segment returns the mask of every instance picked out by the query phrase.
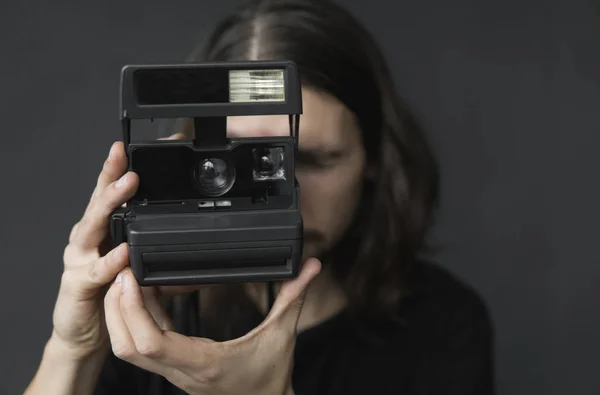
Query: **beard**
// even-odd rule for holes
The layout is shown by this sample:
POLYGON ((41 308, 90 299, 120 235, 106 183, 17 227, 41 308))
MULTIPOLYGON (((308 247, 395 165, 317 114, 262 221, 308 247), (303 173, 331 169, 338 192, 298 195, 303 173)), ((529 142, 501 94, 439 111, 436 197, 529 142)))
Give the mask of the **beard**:
POLYGON ((325 235, 319 231, 314 229, 305 229, 303 236, 303 245, 302 262, 310 258, 316 258, 320 260, 326 255, 327 247, 327 243, 325 235))
POLYGON ((324 233, 314 229, 306 229, 303 236, 304 238, 302 260, 303 262, 310 258, 316 258, 320 260, 323 268, 330 267, 336 253, 336 244, 328 240, 324 233))

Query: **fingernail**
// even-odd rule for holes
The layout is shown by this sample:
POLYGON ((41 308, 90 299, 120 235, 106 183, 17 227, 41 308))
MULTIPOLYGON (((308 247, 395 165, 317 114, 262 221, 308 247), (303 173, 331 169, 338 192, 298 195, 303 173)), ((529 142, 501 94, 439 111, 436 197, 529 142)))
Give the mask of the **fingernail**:
POLYGON ((124 276, 122 279, 121 291, 122 293, 126 292, 127 288, 129 288, 131 279, 130 280, 130 276, 124 276))
POLYGON ((122 277, 122 272, 119 272, 114 282, 118 284, 119 283, 121 283, 122 277))
POLYGON ((110 149, 109 151, 108 158, 109 162, 112 158, 113 159, 115 151, 115 145, 113 144, 110 149))
POLYGON ((115 185, 116 188, 121 188, 126 184, 128 176, 128 173, 127 173, 121 177, 117 182, 115 185))

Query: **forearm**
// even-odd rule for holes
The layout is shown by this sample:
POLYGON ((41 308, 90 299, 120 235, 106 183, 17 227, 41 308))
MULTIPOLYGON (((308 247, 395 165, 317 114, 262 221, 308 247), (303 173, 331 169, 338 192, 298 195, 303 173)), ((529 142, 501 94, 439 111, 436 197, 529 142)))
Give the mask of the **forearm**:
POLYGON ((52 394, 56 395, 92 395, 108 353, 108 349, 101 351, 89 356, 77 356, 60 344, 55 338, 51 337, 46 345, 40 365, 33 379, 24 393, 24 395, 52 394))

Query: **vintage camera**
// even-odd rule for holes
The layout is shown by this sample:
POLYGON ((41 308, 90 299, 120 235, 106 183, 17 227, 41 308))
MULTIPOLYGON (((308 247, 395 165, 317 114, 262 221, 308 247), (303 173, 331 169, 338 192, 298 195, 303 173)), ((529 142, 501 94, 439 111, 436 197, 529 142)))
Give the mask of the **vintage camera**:
POLYGON ((125 66, 121 75, 121 117, 124 142, 130 170, 137 173, 141 182, 135 196, 111 215, 110 230, 115 243, 127 242, 130 249, 130 265, 140 285, 181 285, 283 280, 297 276, 303 250, 303 226, 299 203, 299 188, 295 175, 295 157, 298 147, 299 120, 302 109, 301 87, 296 65, 292 62, 272 61, 193 63, 189 64, 125 66), (287 114, 289 118, 289 134, 279 137, 228 138, 226 134, 227 116, 287 114), (195 137, 189 141, 159 140, 136 142, 131 141, 131 124, 133 119, 193 119, 195 137))

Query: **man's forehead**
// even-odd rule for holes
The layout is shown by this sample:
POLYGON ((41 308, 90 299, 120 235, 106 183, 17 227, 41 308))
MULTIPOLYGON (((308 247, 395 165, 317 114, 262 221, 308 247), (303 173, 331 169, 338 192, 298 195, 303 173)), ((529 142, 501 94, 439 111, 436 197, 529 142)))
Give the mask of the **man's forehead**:
POLYGON ((261 115, 257 116, 245 116, 227 117, 227 132, 229 137, 249 137, 256 136, 260 137, 277 136, 284 136, 290 134, 289 123, 289 117, 286 115, 261 115))
MULTIPOLYGON (((284 136, 290 133, 289 119, 287 115, 277 116, 265 116, 235 117, 235 119, 228 119, 228 137, 259 137, 284 136)), ((341 139, 339 127, 322 122, 311 122, 311 118, 302 116, 300 123, 300 146, 303 148, 313 148, 338 147, 341 143, 341 139)))
MULTIPOLYGON (((310 91, 303 91, 303 113, 300 119, 300 146, 337 146, 342 145, 344 131, 349 125, 351 115, 343 106, 330 97, 310 91)), ((289 115, 261 115, 259 116, 248 116, 228 117, 227 123, 228 127, 228 136, 232 137, 271 136, 289 135, 289 115)))

